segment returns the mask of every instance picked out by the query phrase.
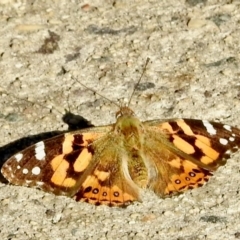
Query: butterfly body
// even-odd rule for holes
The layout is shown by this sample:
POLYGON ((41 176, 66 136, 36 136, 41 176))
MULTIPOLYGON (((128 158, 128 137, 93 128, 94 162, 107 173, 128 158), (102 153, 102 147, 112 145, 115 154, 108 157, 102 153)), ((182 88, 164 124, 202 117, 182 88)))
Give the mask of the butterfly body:
POLYGON ((186 190, 202 186, 217 168, 225 163, 231 153, 236 151, 240 146, 240 130, 223 124, 199 120, 185 119, 157 120, 142 122, 135 116, 133 111, 127 107, 122 107, 116 115, 117 119, 115 124, 106 126, 90 128, 61 135, 36 144, 11 157, 3 166, 1 172, 10 183, 32 187, 37 187, 48 192, 52 192, 58 195, 64 195, 72 197, 78 201, 85 201, 96 205, 103 204, 111 206, 126 206, 132 202, 141 200, 139 190, 143 188, 149 188, 161 197, 170 196, 186 190))

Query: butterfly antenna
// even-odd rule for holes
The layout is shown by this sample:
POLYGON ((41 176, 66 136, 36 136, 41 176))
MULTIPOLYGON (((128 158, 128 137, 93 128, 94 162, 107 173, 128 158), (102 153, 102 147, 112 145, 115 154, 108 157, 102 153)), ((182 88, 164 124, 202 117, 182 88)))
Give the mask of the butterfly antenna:
POLYGON ((115 102, 106 97, 99 93, 95 90, 91 88, 90 88, 76 79, 76 78, 73 79, 85 88, 90 91, 99 96, 100 96, 100 97, 105 99, 119 108, 121 107, 115 102))
POLYGON ((24 101, 31 104, 40 106, 40 107, 49 109, 52 113, 52 110, 56 110, 59 114, 61 114, 63 113, 59 110, 53 105, 53 108, 51 108, 38 102, 34 102, 28 99, 22 98, 19 97, 6 91, 7 90, 0 90, 0 93, 3 93, 9 96, 11 96, 16 99, 22 101, 24 101))
POLYGON ((143 76, 146 71, 147 66, 150 60, 150 58, 147 58, 147 59, 143 68, 142 74, 141 75, 137 83, 136 83, 132 93, 129 99, 127 106, 129 106, 133 96, 134 95, 137 88, 142 79, 143 76))

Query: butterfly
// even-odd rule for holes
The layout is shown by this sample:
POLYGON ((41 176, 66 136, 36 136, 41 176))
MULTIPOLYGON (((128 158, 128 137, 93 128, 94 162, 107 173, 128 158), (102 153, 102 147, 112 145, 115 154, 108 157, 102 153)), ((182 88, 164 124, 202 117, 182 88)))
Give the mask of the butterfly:
MULTIPOLYGON (((129 107, 133 95, 142 78, 143 74, 150 59, 148 58, 145 64, 144 69, 126 106, 118 106, 119 110, 116 114, 116 124, 88 128, 67 133, 36 143, 11 157, 4 164, 1 170, 4 177, 12 184, 31 187, 35 187, 54 194, 72 197, 77 201, 84 201, 95 205, 126 206, 135 201, 141 201, 140 190, 145 187, 152 190, 160 197, 172 196, 182 192, 202 186, 213 174, 218 167, 225 164, 227 159, 240 148, 240 130, 228 125, 204 120, 182 119, 156 120, 141 122, 129 107)), ((82 86, 104 98, 110 100, 105 97, 79 82, 82 86)))
POLYGON ((208 181, 218 167, 225 164, 230 155, 238 150, 240 146, 240 129, 224 124, 202 120, 186 119, 156 120, 141 122, 130 108, 126 106, 120 108, 116 115, 116 123, 111 125, 88 128, 60 135, 35 144, 16 154, 6 161, 1 170, 4 177, 12 184, 31 187, 36 187, 47 192, 51 192, 57 195, 63 195, 71 197, 78 201, 84 201, 95 205, 126 206, 135 201, 141 201, 140 189, 145 188, 153 190, 158 196, 163 197, 171 196, 201 186, 208 181))

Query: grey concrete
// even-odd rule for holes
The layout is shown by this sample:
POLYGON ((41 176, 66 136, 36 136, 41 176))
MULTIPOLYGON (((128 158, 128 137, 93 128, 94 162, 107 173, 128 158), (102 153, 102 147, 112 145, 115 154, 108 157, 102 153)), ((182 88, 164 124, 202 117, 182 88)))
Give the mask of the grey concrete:
MULTIPOLYGON (((127 102, 148 56, 151 60, 141 83, 141 90, 136 92, 130 106, 141 120, 182 117, 214 120, 240 127, 239 39, 240 1, 179 1, 175 0, 163 1, 65 1, 22 1, 0 0, 0 91, 0 126, 1 132, 0 145, 8 152, 1 155, 2 161, 16 149, 9 148, 8 144, 16 140, 46 132, 67 129, 61 118, 65 108, 87 119, 97 126, 115 122, 116 105, 82 87, 77 80, 112 100, 118 102, 127 102)), ((92 206, 86 203, 80 203, 68 198, 56 196, 33 189, 0 183, 0 239, 7 239, 140 239, 240 239, 240 198, 239 191, 240 153, 236 153, 225 166, 220 168, 208 184, 201 188, 187 192, 177 197, 161 199, 148 191, 143 191, 143 202, 134 204, 125 209, 92 206)))

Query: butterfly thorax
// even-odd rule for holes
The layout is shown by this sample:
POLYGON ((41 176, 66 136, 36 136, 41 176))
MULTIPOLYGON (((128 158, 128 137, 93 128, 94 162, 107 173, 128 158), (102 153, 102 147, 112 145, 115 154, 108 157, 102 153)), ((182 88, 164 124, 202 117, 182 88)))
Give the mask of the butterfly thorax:
POLYGON ((143 143, 143 136, 144 128, 142 124, 138 118, 137 117, 136 118, 134 113, 130 108, 126 107, 122 107, 116 115, 117 116, 117 120, 114 126, 114 131, 118 136, 122 136, 122 139, 124 139, 124 143, 122 144, 126 143, 129 147, 140 149, 143 143))

